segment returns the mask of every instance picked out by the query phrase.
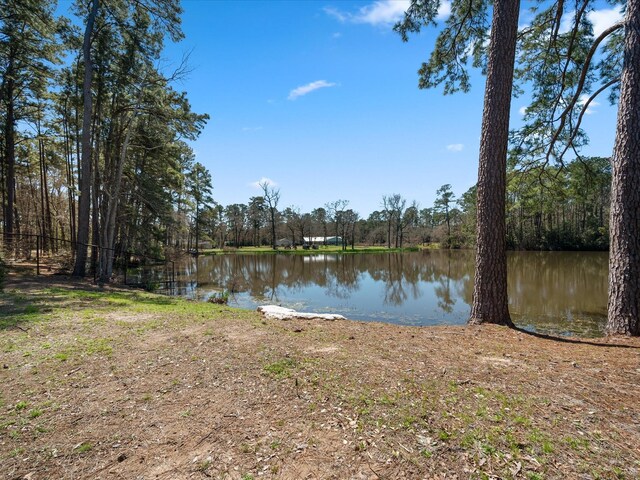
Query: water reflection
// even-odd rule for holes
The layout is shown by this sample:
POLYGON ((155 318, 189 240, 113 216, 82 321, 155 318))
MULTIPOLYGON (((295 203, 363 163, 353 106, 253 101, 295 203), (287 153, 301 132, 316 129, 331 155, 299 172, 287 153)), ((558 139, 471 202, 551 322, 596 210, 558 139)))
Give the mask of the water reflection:
MULTIPOLYGON (((194 298, 206 299, 213 291, 225 289, 232 293, 232 304, 251 309, 263 303, 276 303, 293 308, 321 312, 338 312, 353 319, 389 321, 394 323, 422 325, 445 324, 462 324, 468 319, 473 288, 473 251, 425 251, 406 253, 387 253, 360 255, 230 255, 210 256, 187 260, 178 267, 179 293, 194 298)), ((510 309, 515 322, 524 327, 548 333, 600 335, 606 316, 607 255, 599 252, 512 252, 508 259, 510 309)))
POLYGON ((606 308, 608 253, 599 252, 519 252, 509 257, 509 285, 510 307, 514 321, 523 326, 547 332, 565 334, 578 333, 584 335, 601 335, 606 321, 606 308))

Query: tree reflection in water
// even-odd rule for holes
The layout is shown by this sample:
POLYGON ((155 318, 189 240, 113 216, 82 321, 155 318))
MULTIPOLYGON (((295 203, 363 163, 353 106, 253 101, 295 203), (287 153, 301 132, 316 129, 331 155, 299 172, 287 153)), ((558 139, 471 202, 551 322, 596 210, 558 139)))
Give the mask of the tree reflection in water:
MULTIPOLYGON (((389 321, 395 323, 427 325, 436 323, 461 324, 466 322, 473 288, 473 251, 435 251, 344 255, 324 254, 308 256, 282 254, 264 255, 241 254, 209 256, 186 260, 179 268, 180 294, 205 300, 213 291, 227 289, 236 305, 249 308, 266 303, 274 303, 321 312, 334 311, 354 319, 389 321)), ((508 257, 510 309, 518 325, 550 333, 598 334, 606 314, 607 253, 591 252, 511 252, 508 257)))

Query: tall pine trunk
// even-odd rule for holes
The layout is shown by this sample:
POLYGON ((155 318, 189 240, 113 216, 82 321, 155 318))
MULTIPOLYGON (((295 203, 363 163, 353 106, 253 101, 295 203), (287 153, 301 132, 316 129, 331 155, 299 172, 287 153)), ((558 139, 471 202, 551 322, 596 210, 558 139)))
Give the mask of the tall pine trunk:
POLYGON ((91 54, 91 39, 100 0, 92 0, 91 7, 87 20, 83 42, 84 77, 83 86, 83 111, 81 153, 81 163, 79 183, 80 189, 80 195, 78 209, 78 226, 75 263, 73 276, 85 276, 86 272, 87 250, 90 226, 91 186, 92 175, 91 146, 92 134, 91 130, 92 116, 92 94, 91 90, 93 74, 93 64, 91 54))
POLYGON ((15 186, 15 113, 14 109, 15 87, 13 63, 13 58, 10 56, 6 74, 5 94, 6 104, 5 138, 4 142, 5 150, 4 154, 6 164, 5 173, 5 183, 6 195, 4 231, 5 237, 5 245, 10 245, 13 240, 14 226, 15 186))
POLYGON ((41 133, 39 129, 38 132, 39 168, 40 182, 40 199, 41 207, 40 211, 41 221, 41 230, 42 242, 41 246, 42 250, 46 252, 50 247, 49 242, 52 232, 48 228, 46 202, 45 196, 46 186, 45 160, 44 149, 42 138, 40 138, 41 133))
MULTIPOLYGON (((68 116, 64 115, 62 119, 63 134, 64 140, 64 149, 66 173, 69 221, 70 238, 71 246, 75 245, 76 232, 75 225, 75 196, 74 194, 75 186, 73 178, 72 153, 72 142, 68 116)), ((68 111, 68 99, 65 99, 65 111, 68 111)))
POLYGON ((119 155, 116 159, 117 165, 112 170, 109 185, 105 185, 105 190, 109 190, 104 200, 107 202, 106 213, 103 223, 100 246, 100 282, 109 282, 112 275, 115 250, 115 243, 116 223, 124 165, 126 160, 127 152, 135 125, 135 120, 138 109, 136 105, 132 116, 128 121, 125 127, 126 131, 125 138, 119 155))
POLYGON ((628 0, 626 10, 624 58, 619 104, 616 137, 612 161, 612 187, 611 196, 608 315, 606 330, 609 335, 640 335, 640 0, 628 0))
POLYGON ((506 160, 508 144, 509 121, 519 9, 519 2, 514 0, 496 0, 494 4, 483 112, 477 190, 477 241, 475 275, 473 299, 469 324, 492 323, 513 326, 508 310, 505 211, 506 188, 506 160))

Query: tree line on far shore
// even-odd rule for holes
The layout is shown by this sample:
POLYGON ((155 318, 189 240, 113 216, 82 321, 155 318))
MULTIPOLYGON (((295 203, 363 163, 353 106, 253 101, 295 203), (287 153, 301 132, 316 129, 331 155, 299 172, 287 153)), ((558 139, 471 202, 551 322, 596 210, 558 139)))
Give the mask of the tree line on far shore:
MULTIPOLYGON (((251 197, 246 204, 219 205, 210 197, 200 211, 197 224, 194 216, 191 233, 181 248, 196 250, 196 225, 200 244, 210 248, 261 246, 274 244, 273 230, 276 240, 303 245, 308 237, 338 238, 344 249, 358 245, 375 245, 398 248, 437 243, 443 248, 472 248, 475 240, 476 206, 476 186, 456 198, 449 183, 438 189, 433 206, 422 206, 418 201, 406 199, 400 194, 382 195, 378 209, 365 216, 349 208, 349 200, 335 200, 306 212, 295 206, 281 206, 280 190, 264 183, 261 195, 251 197), (267 199, 267 195, 271 197, 271 208, 267 199)), ((571 161, 562 167, 549 167, 543 170, 520 170, 510 167, 507 193, 507 242, 510 249, 539 250, 606 250, 608 246, 608 224, 611 175, 609 159, 594 157, 571 161)))

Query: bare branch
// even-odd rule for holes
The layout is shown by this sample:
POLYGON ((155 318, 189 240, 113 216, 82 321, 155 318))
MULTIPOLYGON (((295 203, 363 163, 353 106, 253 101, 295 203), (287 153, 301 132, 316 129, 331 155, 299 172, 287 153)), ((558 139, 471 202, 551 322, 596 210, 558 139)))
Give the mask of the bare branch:
POLYGON ((567 118, 568 116, 575 106, 583 90, 591 62, 600 44, 604 39, 617 30, 623 27, 624 23, 622 22, 618 22, 601 33, 601 35, 597 37, 587 55, 576 90, 571 100, 559 118, 560 124, 554 133, 550 142, 546 157, 547 161, 544 163, 548 163, 551 156, 553 148, 566 124, 567 118))

